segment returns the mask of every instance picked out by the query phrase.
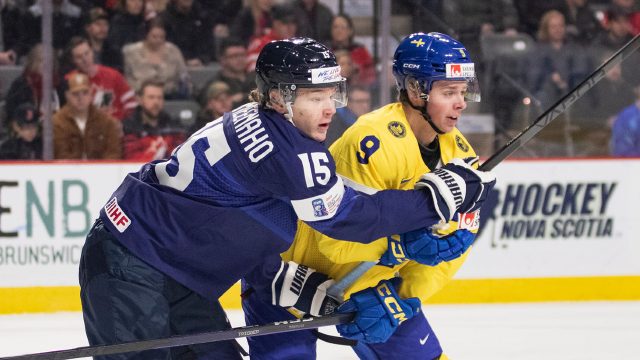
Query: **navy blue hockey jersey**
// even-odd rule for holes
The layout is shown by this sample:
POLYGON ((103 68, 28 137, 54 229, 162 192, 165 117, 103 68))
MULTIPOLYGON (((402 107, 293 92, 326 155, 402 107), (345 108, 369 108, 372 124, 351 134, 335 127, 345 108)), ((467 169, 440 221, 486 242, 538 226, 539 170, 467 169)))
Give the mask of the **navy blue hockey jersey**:
POLYGON ((427 192, 390 190, 367 195, 346 187, 336 174, 333 159, 323 145, 305 136, 279 113, 261 108, 255 103, 249 103, 206 125, 176 149, 168 160, 146 163, 139 172, 129 174, 101 211, 101 219, 122 244, 147 263, 208 298, 217 298, 239 279, 267 260, 279 267, 279 254, 288 248, 294 238, 297 218, 333 238, 367 243, 381 237, 435 224, 439 219, 427 192))

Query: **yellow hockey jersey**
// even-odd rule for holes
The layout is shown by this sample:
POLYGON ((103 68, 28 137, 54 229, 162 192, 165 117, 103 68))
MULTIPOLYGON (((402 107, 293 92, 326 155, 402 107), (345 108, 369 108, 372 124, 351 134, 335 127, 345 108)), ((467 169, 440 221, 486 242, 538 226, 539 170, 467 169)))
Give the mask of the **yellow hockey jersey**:
MULTIPOLYGON (((393 103, 362 116, 329 148, 335 160, 337 173, 343 178, 345 184, 361 192, 370 193, 385 189, 413 189, 415 183, 422 174, 430 171, 423 161, 417 140, 408 124, 401 103, 393 103)), ((308 266, 339 280, 362 261, 378 261, 387 248, 387 239, 383 238, 367 244, 336 240, 319 233, 299 220, 297 234, 291 247, 281 257, 286 261, 292 261, 308 266)), ((346 289, 345 298, 354 292, 376 285, 380 280, 391 278, 397 274, 404 279, 400 291, 402 297, 418 297, 424 302, 446 285, 455 274, 468 255, 469 249, 464 255, 457 259, 434 266, 426 266, 413 261, 407 261, 392 268, 383 266, 375 266, 350 287, 346 289)), ((438 136, 441 154, 440 162, 444 164, 455 158, 463 158, 476 155, 474 151, 457 128, 449 133, 438 136)), ((457 224, 452 222, 447 233, 457 229, 457 224)))

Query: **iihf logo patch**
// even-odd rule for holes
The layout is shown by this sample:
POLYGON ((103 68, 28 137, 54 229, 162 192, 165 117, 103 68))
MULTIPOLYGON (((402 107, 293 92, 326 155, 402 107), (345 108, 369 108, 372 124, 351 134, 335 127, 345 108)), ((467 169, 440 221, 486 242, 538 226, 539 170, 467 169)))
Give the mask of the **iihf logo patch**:
POLYGON ((119 205, 116 197, 114 197, 105 205, 104 210, 108 217, 110 221, 116 228, 122 234, 128 227, 131 223, 130 219, 125 213, 119 205))
POLYGON ((316 217, 320 217, 327 216, 328 212, 325 205, 323 200, 321 199, 316 199, 312 201, 312 205, 314 210, 314 216, 316 217))

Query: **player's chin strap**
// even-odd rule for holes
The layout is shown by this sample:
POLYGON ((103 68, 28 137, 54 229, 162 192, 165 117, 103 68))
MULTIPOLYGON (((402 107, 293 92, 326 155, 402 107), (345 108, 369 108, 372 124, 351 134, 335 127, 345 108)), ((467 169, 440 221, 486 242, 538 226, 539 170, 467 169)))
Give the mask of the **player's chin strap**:
POLYGON ((436 126, 431 117, 428 113, 427 110, 427 106, 429 99, 429 95, 427 94, 421 94, 420 97, 424 101, 424 105, 420 107, 421 106, 417 106, 413 105, 411 101, 408 101, 408 104, 414 109, 420 112, 423 117, 437 134, 441 135, 446 133, 442 130, 436 126))
POLYGON ((266 107, 270 109, 278 111, 270 104, 270 102, 274 102, 275 104, 283 106, 286 108, 287 112, 282 115, 295 127, 295 123, 293 121, 293 117, 292 102, 288 101, 284 103, 280 101, 273 98, 269 98, 271 99, 266 103, 266 107))
POLYGON ((293 121, 293 116, 292 103, 290 102, 286 102, 285 105, 286 105, 287 113, 285 114, 284 115, 291 124, 295 127, 295 123, 293 121))

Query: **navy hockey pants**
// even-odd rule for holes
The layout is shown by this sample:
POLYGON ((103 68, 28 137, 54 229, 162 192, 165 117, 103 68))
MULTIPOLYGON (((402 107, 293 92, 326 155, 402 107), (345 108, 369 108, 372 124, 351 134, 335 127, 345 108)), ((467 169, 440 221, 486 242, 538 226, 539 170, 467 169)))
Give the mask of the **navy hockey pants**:
MULTIPOLYGON (((218 301, 209 301, 143 262, 127 250, 98 220, 90 231, 83 249, 80 264, 80 274, 81 296, 85 328, 90 345, 112 344, 128 341, 152 339, 170 336, 226 329, 230 326, 225 314, 218 301)), ((96 359, 107 360, 212 359, 241 359, 236 342, 227 341, 166 349, 150 350, 142 352, 98 357, 96 359)))

